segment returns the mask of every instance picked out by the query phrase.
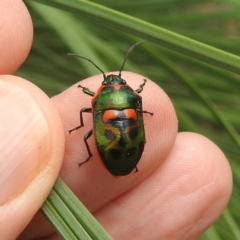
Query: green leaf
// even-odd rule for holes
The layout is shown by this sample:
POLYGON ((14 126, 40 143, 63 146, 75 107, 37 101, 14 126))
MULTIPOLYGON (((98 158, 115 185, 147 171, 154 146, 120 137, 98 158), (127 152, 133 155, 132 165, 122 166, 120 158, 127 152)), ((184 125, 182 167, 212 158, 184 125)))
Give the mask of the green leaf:
POLYGON ((93 216, 71 191, 60 178, 58 178, 50 194, 45 202, 42 207, 42 211, 52 224, 60 235, 65 239, 82 239, 107 240, 111 240, 111 238, 93 216))
POLYGON ((221 50, 183 36, 167 30, 152 24, 133 17, 116 11, 95 3, 89 1, 79 0, 33 0, 39 2, 65 10, 79 14, 92 19, 101 23, 135 35, 142 38, 188 55, 211 64, 236 73, 240 73, 240 57, 234 55, 221 50))

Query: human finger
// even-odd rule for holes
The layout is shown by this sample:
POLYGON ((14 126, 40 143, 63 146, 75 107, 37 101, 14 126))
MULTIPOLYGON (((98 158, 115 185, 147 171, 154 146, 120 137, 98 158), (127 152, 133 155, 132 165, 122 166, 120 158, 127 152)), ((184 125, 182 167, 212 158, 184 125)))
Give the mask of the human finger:
POLYGON ((28 56, 32 44, 33 34, 33 27, 31 18, 29 13, 23 1, 19 0, 1 0, 0 3, 0 50, 1 54, 0 63, 0 74, 11 74, 15 72, 28 56))
POLYGON ((208 139, 200 135, 193 133, 180 133, 177 137, 174 146, 164 162, 146 180, 111 202, 93 214, 114 239, 161 239, 176 240, 187 239, 192 240, 196 239, 208 228, 216 221, 225 209, 231 195, 232 187, 232 175, 230 166, 223 152, 213 143, 208 139))
MULTIPOLYGON (((73 128, 79 125, 79 112, 82 107, 91 107, 91 97, 83 93, 80 88, 77 88, 77 84, 73 86, 64 92, 53 98, 53 100, 56 105, 64 123, 67 142, 66 147, 65 161, 60 175, 69 182, 67 183, 76 190, 76 193, 84 203, 94 208, 93 210, 99 207, 135 185, 146 178, 164 159, 174 143, 177 131, 177 120, 174 108, 171 102, 163 90, 154 83, 149 80, 141 93, 143 101, 143 109, 154 113, 154 115, 145 114, 144 119, 146 138, 146 145, 141 159, 138 165, 139 172, 135 173, 134 171, 126 177, 115 178, 104 168, 96 150, 94 138, 88 140, 93 156, 88 162, 79 168, 78 163, 85 160, 88 154, 82 137, 93 127, 93 120, 91 114, 86 113, 84 116, 84 127, 69 135, 68 130, 73 128), (102 201, 92 199, 91 191, 97 196, 105 192, 105 198, 102 198, 102 201), (112 191, 107 191, 107 189, 112 189, 112 191)), ((122 76, 133 89, 137 89, 143 82, 144 77, 140 75, 128 72, 123 72, 122 76)), ((86 87, 95 92, 97 91, 102 80, 102 75, 97 75, 81 82, 81 85, 86 87)))
POLYGON ((15 239, 23 230, 31 220, 43 203, 50 191, 58 175, 62 161, 64 152, 64 140, 63 128, 61 120, 56 109, 48 97, 37 87, 24 79, 15 76, 5 75, 1 75, 0 78, 0 106, 1 112, 0 137, 2 138, 0 142, 0 167, 1 171, 0 178, 0 187, 1 191, 0 200, 0 230, 2 239, 15 239))
MULTIPOLYGON (((93 127, 93 119, 91 114, 87 113, 83 116, 84 120, 84 127, 74 132, 69 135, 69 130, 79 125, 79 112, 82 107, 91 107, 91 97, 83 93, 78 83, 56 96, 52 98, 52 100, 59 112, 65 129, 66 147, 64 160, 60 174, 61 177, 87 207, 92 212, 99 209, 143 181, 159 166, 160 166, 173 146, 177 132, 177 120, 175 111, 171 102, 166 93, 152 81, 148 80, 141 94, 143 102, 143 109, 155 114, 152 116, 148 114, 144 117, 146 140, 144 152, 137 166, 139 171, 137 173, 133 172, 126 176, 117 178, 113 176, 107 171, 98 155, 95 144, 94 138, 89 138, 88 141, 93 157, 79 168, 78 163, 84 161, 88 155, 83 139, 84 135, 93 127)), ((54 232, 53 228, 51 227, 41 214, 37 214, 31 223, 23 234, 21 239, 28 239, 29 233, 32 237, 42 237, 54 232)), ((133 89, 137 89, 145 77, 134 73, 126 72, 122 72, 122 76, 133 89)), ((101 74, 81 81, 81 85, 88 88, 92 91, 96 92, 104 78, 101 74)))

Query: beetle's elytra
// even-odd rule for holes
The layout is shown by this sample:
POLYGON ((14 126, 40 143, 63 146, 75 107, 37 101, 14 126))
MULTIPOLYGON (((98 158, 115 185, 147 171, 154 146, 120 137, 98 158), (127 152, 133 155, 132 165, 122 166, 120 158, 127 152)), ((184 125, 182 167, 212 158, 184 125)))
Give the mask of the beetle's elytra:
POLYGON ((103 80, 102 84, 96 93, 81 85, 77 86, 82 89, 84 93, 92 96, 91 108, 82 108, 80 111, 80 125, 70 130, 69 133, 78 129, 84 126, 83 117, 84 112, 92 113, 93 119, 93 129, 88 132, 84 137, 84 140, 89 157, 78 165, 80 166, 88 161, 92 156, 92 154, 87 141, 93 134, 94 136, 98 151, 101 158, 108 171, 115 176, 122 176, 127 175, 135 169, 136 173, 138 170, 137 165, 143 152, 145 143, 145 135, 143 117, 143 112, 152 115, 154 113, 142 110, 142 97, 139 95, 146 83, 146 78, 136 91, 134 91, 121 76, 122 71, 129 53, 133 50, 134 47, 143 42, 138 42, 129 49, 124 59, 118 75, 110 75, 106 76, 104 72, 93 62, 91 60, 76 54, 68 54, 79 57, 88 61, 91 63, 103 73, 103 80))

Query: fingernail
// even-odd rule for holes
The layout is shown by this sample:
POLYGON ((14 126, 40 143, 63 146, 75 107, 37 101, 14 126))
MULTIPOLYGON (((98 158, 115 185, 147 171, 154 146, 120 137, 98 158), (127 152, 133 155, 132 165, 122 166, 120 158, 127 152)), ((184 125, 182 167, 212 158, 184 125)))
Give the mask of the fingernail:
POLYGON ((48 132, 48 125, 41 111, 36 103, 26 91, 19 87, 11 83, 4 81, 0 81, 0 111, 1 115, 0 120, 0 187, 1 191, 0 198, 0 205, 4 204, 22 192, 40 171, 46 163, 48 155, 50 151, 50 138, 48 132))

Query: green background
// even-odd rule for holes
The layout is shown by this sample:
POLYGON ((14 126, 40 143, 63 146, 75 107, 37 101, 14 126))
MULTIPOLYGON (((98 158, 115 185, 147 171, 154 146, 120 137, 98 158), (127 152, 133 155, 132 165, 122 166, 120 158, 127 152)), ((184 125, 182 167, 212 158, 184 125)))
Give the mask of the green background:
MULTIPOLYGON (((233 193, 227 208, 217 223, 203 235, 200 239, 240 239, 239 223, 240 219, 240 196, 239 192, 240 180, 240 166, 239 162, 240 150, 240 142, 239 138, 240 128, 239 118, 240 102, 240 79, 239 75, 211 65, 207 63, 185 55, 146 40, 144 44, 137 48, 128 60, 124 70, 135 72, 143 75, 159 84, 169 96, 175 107, 179 121, 179 131, 191 131, 200 133, 206 136, 216 143, 224 152, 230 163, 233 171, 234 181, 233 193)), ((111 22, 112 15, 107 23, 95 20, 86 15, 76 12, 69 12, 67 7, 51 7, 30 1, 25 1, 32 17, 35 31, 33 46, 27 60, 15 74, 21 76, 33 82, 51 96, 59 93, 78 81, 82 79, 99 73, 99 71, 86 61, 71 58, 67 56, 68 52, 78 53, 91 59, 104 71, 114 71, 119 69, 127 49, 134 43, 145 39, 125 29, 117 30, 111 22)), ((155 0, 119 1, 101 0, 96 3, 143 20, 182 35, 218 48, 236 55, 240 55, 240 0, 234 0, 155 0)), ((77 2, 71 0, 58 2, 77 2)), ((221 61, 228 61, 222 57, 221 61)))

